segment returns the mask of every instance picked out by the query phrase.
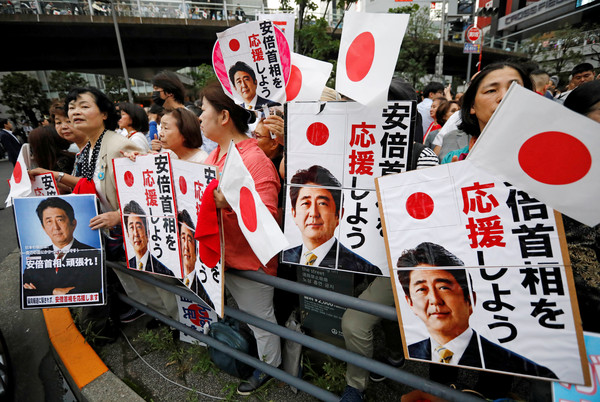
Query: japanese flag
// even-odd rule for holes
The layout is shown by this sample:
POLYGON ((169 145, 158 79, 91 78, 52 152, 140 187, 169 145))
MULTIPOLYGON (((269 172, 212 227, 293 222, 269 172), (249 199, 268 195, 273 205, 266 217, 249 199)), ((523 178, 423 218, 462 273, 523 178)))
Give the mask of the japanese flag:
POLYGON ((336 90, 341 93, 362 104, 383 103, 387 98, 387 94, 397 60, 400 48, 409 20, 409 14, 394 14, 347 12, 344 19, 344 25, 341 38, 336 75, 336 90))
POLYGON ((512 184, 553 208, 581 222, 591 226, 600 223, 600 210, 597 203, 600 196, 600 162, 598 158, 600 150, 600 124, 520 86, 513 84, 468 155, 468 160, 497 177, 512 184))
POLYGON ((453 190, 453 181, 447 164, 432 168, 408 172, 397 175, 384 176, 376 179, 382 204, 391 208, 386 214, 388 232, 403 232, 409 230, 441 228, 460 224, 460 218, 457 212, 457 201, 453 190))
POLYGON ((32 184, 28 174, 28 166, 25 161, 25 153, 28 149, 28 147, 22 146, 16 163, 14 167, 12 175, 9 181, 10 191, 5 202, 6 207, 12 206, 12 199, 18 197, 22 197, 30 195, 32 191, 32 184))
POLYGON ((271 258, 289 245, 287 240, 276 221, 262 201, 255 188, 254 182, 249 172, 245 166, 237 149, 232 143, 229 148, 228 154, 220 183, 220 188, 227 201, 235 212, 242 232, 256 255, 263 265, 266 265, 271 258))
POLYGON ((286 87, 287 101, 318 101, 329 78, 332 70, 333 64, 321 61, 295 53, 292 53, 291 61, 292 63, 290 78, 286 87))

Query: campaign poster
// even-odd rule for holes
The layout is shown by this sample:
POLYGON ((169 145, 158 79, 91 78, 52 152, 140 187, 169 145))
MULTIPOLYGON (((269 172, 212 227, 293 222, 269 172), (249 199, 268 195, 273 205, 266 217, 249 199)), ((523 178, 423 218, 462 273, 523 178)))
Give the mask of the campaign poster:
MULTIPOLYGON (((206 325, 210 326, 213 322, 217 322, 218 318, 216 312, 205 304, 201 302, 197 302, 177 295, 179 322, 199 332, 204 333, 204 328, 206 325)), ((189 343, 198 344, 202 346, 207 346, 195 338, 180 331, 180 340, 189 343)))
POLYGON ((284 33, 277 26, 272 20, 250 22, 237 25, 217 34, 217 40, 213 49, 213 68, 225 92, 238 104, 248 109, 261 110, 263 106, 270 106, 274 104, 283 104, 286 100, 286 85, 289 79, 291 64, 291 56, 290 47, 284 33))
POLYGON ((52 173, 46 173, 34 177, 32 184, 32 192, 34 196, 50 196, 59 194, 58 188, 56 182, 52 173))
POLYGON ((552 400, 555 402, 588 402, 600 400, 600 335, 592 332, 584 332, 585 345, 587 356, 587 361, 591 375, 591 386, 584 386, 558 382, 554 382, 552 385, 553 396, 552 400))
MULTIPOLYGON (((183 268, 182 283, 197 295, 220 316, 224 316, 224 283, 223 266, 221 260, 212 268, 202 262, 198 242, 194 236, 203 195, 205 190, 211 181, 217 177, 217 166, 194 163, 178 160, 172 160, 173 176, 175 180, 175 192, 177 201, 178 225, 180 237, 181 257, 183 268)), ((220 255, 224 255, 223 250, 220 255)))
POLYGON ((294 43, 295 21, 296 18, 295 13, 268 13, 270 14, 257 13, 257 17, 259 21, 268 20, 272 21, 274 25, 278 28, 284 33, 290 48, 290 51, 293 51, 294 43))
POLYGON ((354 102, 294 102, 287 105, 286 163, 284 233, 292 247, 282 252, 281 262, 376 275, 389 276, 385 254, 384 240, 379 214, 374 178, 391 173, 399 173, 407 170, 412 148, 416 111, 415 104, 410 101, 390 101, 382 108, 369 108, 354 102))
POLYGON ((156 274, 175 277, 181 279, 183 274, 180 258, 179 237, 179 231, 177 225, 177 215, 176 200, 173 185, 172 170, 168 153, 161 153, 142 156, 138 156, 135 162, 125 158, 113 159, 117 192, 122 220, 125 248, 128 268, 156 274))
POLYGON ((560 215, 522 190, 496 179, 466 160, 431 168, 378 178, 377 185, 392 282, 406 357, 418 360, 576 384, 589 384, 589 373, 586 362, 581 325, 570 264, 560 215))
POLYGON ((26 309, 60 307, 72 307, 102 305, 106 303, 105 282, 102 247, 99 231, 89 228, 89 221, 98 214, 95 195, 68 195, 66 196, 30 197, 14 199, 14 213, 21 255, 21 308, 26 309))

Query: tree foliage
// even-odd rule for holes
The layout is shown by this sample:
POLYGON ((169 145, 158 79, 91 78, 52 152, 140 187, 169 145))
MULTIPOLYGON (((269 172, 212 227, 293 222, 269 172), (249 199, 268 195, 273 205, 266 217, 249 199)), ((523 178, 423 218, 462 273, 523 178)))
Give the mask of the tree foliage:
POLYGON ((212 66, 204 63, 197 67, 191 68, 189 74, 193 81, 193 87, 194 97, 196 97, 201 90, 211 81, 216 80, 217 78, 212 66))
POLYGON ((528 53, 532 58, 536 62, 551 75, 557 75, 561 76, 563 82, 567 77, 572 66, 579 63, 583 60, 582 49, 583 41, 582 28, 576 28, 566 25, 554 31, 538 34, 530 39, 528 53))
POLYGON ((114 102, 128 101, 128 96, 126 88, 126 83, 124 78, 119 76, 114 76, 108 75, 104 77, 105 91, 106 95, 114 102))
POLYGON ((390 13, 410 14, 408 26, 403 40, 396 66, 396 71, 416 88, 420 79, 427 74, 427 66, 430 60, 434 57, 436 46, 431 41, 435 40, 435 36, 433 26, 429 16, 428 8, 424 7, 422 8, 415 4, 406 6, 390 9, 390 13))
POLYGON ((24 73, 17 72, 13 72, 4 76, 0 82, 0 91, 3 93, 0 102, 9 108, 8 113, 15 118, 21 118, 26 117, 33 126, 37 125, 41 116, 48 113, 49 103, 45 93, 43 92, 41 84, 37 79, 24 73))
POLYGON ((72 72, 57 71, 53 71, 49 77, 49 82, 50 90, 58 92, 58 98, 64 98, 70 90, 75 87, 83 87, 87 86, 87 82, 80 74, 72 72))

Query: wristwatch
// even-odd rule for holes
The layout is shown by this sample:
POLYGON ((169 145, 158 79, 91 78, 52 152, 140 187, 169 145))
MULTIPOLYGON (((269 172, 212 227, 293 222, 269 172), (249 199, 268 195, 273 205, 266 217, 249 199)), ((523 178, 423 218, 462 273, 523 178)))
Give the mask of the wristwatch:
POLYGON ((65 174, 64 172, 60 172, 57 179, 57 182, 60 183, 65 174))

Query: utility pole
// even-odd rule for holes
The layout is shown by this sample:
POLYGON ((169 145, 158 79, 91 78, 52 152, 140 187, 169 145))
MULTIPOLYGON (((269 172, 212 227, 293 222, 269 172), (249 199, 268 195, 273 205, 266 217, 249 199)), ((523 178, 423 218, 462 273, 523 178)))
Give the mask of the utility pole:
POLYGON ((447 0, 443 0, 442 4, 441 17, 442 15, 441 22, 440 37, 439 50, 436 56, 436 71, 435 75, 438 79, 442 80, 443 76, 443 65, 444 57, 443 53, 445 34, 445 12, 446 8, 447 0))

